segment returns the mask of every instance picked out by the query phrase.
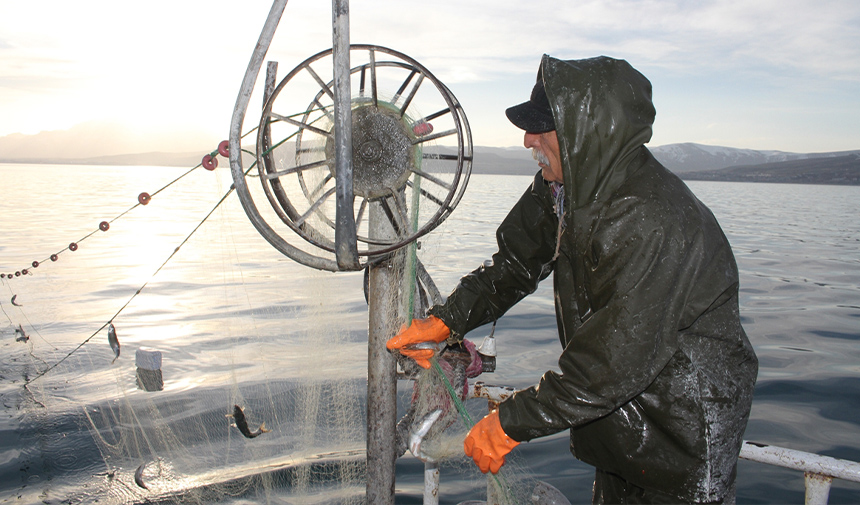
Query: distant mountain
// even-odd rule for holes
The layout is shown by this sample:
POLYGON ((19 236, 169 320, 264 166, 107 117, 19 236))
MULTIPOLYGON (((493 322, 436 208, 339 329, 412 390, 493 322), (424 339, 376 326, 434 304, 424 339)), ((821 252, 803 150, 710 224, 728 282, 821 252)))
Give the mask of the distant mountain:
POLYGON ((535 174, 539 168, 530 151, 522 147, 516 147, 500 148, 475 146, 474 151, 474 157, 472 167, 473 172, 477 174, 531 175, 535 174))
MULTIPOLYGON (((704 180, 750 182, 773 182, 819 184, 839 184, 860 185, 860 150, 826 153, 792 153, 777 151, 761 151, 687 143, 648 147, 656 158, 665 166, 686 180, 704 180)), ((529 151, 523 148, 498 148, 475 147, 473 173, 533 175, 538 168, 529 151)))
POLYGON ((87 165, 141 166, 158 166, 189 167, 197 165, 201 162, 203 154, 209 153, 187 153, 147 152, 141 153, 74 158, 64 157, 28 157, 20 158, 3 156, 0 152, 0 163, 23 163, 87 165))
POLYGON ((829 157, 818 157, 755 165, 737 166, 713 170, 704 170, 689 172, 682 172, 677 175, 686 180, 700 180, 742 182, 764 182, 816 184, 851 185, 860 185, 860 152, 845 155, 829 157))
POLYGON ((854 154, 860 154, 860 150, 824 153, 794 153, 778 151, 764 151, 705 145, 692 143, 681 143, 654 147, 650 148, 655 158, 672 171, 678 173, 687 173, 700 171, 721 169, 730 167, 749 166, 782 162, 826 158, 834 158, 854 154))
MULTIPOLYGON (((797 153, 744 149, 688 143, 649 147, 656 158, 668 168, 688 180, 796 182, 826 184, 860 184, 860 150, 825 153, 797 153)), ((146 143, 140 138, 130 138, 129 132, 99 124, 86 123, 65 131, 45 132, 35 135, 12 134, 0 138, 0 162, 13 163, 55 163, 101 165, 173 166, 188 167, 197 165, 203 156, 218 143, 212 139, 201 139, 192 145, 206 146, 200 152, 169 152, 170 143, 146 143), (143 151, 139 148, 157 145, 166 149, 162 151, 143 151)), ((529 150, 521 147, 500 148, 475 146, 473 155, 472 172, 478 174, 532 175, 539 169, 529 150)), ((452 147, 436 146, 427 151, 451 154, 455 152, 452 147)), ((249 167, 252 160, 248 159, 244 163, 249 167)))
MULTIPOLYGON (((34 134, 25 134, 15 133, 0 137, 0 162, 39 163, 79 163, 83 161, 112 156, 120 157, 130 153, 151 153, 157 151, 163 153, 186 153, 204 146, 202 155, 215 148, 220 140, 209 134, 167 125, 155 131, 143 129, 135 130, 123 125, 98 121, 92 121, 76 125, 66 130, 44 131, 34 134)), ((155 163, 138 163, 144 165, 155 163)))

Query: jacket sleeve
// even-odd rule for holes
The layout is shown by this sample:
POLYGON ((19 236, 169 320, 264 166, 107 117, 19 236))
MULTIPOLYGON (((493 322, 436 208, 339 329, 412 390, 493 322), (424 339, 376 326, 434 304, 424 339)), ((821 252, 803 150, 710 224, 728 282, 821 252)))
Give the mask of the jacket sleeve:
POLYGON ((585 256, 574 261, 583 261, 584 289, 592 311, 571 335, 566 336, 567 343, 559 360, 560 373, 553 371, 546 372, 537 385, 519 392, 500 405, 500 419, 505 432, 515 440, 523 441, 583 425, 607 415, 646 390, 669 361, 677 348, 678 323, 688 294, 706 254, 699 234, 687 242, 676 221, 662 218, 672 211, 662 206, 657 208, 637 197, 630 197, 602 210, 592 233, 581 229, 574 250, 585 256))
POLYGON ((547 277, 552 270, 553 257, 555 250, 558 220, 554 213, 549 190, 539 172, 533 183, 511 210, 497 230, 498 252, 494 254, 491 261, 463 277, 444 304, 433 307, 429 312, 443 320, 452 332, 452 339, 460 341, 465 334, 481 325, 496 320, 521 299, 536 290, 540 281, 547 277))

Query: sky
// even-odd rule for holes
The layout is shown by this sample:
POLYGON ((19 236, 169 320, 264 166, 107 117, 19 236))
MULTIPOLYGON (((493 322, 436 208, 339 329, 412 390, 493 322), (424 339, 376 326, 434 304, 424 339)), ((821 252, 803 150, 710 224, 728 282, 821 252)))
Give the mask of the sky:
MULTIPOLYGON (((475 146, 521 146, 523 134, 505 119, 504 108, 528 99, 542 53, 567 60, 602 55, 625 59, 652 81, 657 116, 651 146, 688 142, 742 148, 796 152, 825 152, 860 149, 860 0, 438 0, 353 0, 350 4, 351 42, 383 45, 413 57, 447 85, 463 105, 470 123, 475 146)), ((240 84, 271 5, 268 0, 151 0, 143 3, 94 0, 0 0, 0 136, 64 130, 83 124, 108 124, 153 141, 152 151, 199 151, 201 139, 226 139, 240 84)), ((282 75, 311 55, 331 47, 331 3, 327 0, 289 0, 267 58, 278 61, 282 75)))

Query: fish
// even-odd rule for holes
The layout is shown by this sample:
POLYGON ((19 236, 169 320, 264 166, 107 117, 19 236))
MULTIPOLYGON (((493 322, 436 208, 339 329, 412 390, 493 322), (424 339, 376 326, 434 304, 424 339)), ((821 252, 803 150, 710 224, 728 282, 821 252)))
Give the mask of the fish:
MULTIPOLYGON (((416 450, 420 452, 420 444, 426 439, 433 439, 445 431, 457 420, 458 412, 446 386, 435 368, 420 371, 424 378, 414 377, 413 396, 411 404, 405 415, 398 421, 395 431, 395 450, 399 457, 411 450, 417 433, 418 445, 416 450), (419 380, 425 385, 419 387, 419 380), (439 409, 439 414, 434 414, 439 409)), ((445 346, 438 357, 439 368, 455 393, 464 401, 468 394, 468 378, 476 375, 468 375, 473 358, 470 349, 475 347, 471 342, 464 341, 463 345, 445 346)), ((412 451, 415 456, 422 460, 429 461, 426 455, 419 455, 412 451)), ((429 346, 421 345, 425 348, 433 348, 429 346)))
POLYGON ((441 351, 445 346, 445 342, 438 343, 430 341, 426 341, 413 344, 409 344, 405 346, 406 349, 415 350, 423 350, 428 349, 432 350, 437 353, 441 351))
POLYGON ((430 458, 422 454, 420 450, 421 443, 434 424, 440 417, 443 413, 443 409, 437 409, 424 416, 420 422, 412 426, 409 435, 409 449, 415 457, 424 461, 433 462, 430 458))
POLYGON ((115 328, 113 324, 109 322, 108 335, 108 340, 111 347, 115 354, 115 358, 112 360, 111 365, 119 358, 120 354, 120 344, 117 337, 115 328))
POLYGON ((237 405, 234 405, 233 414, 227 414, 226 417, 233 417, 235 422, 233 425, 237 427, 242 434, 247 438, 254 438, 262 434, 270 431, 265 428, 265 422, 263 422, 257 430, 253 432, 250 431, 243 409, 237 405))
POLYGON ((136 470, 134 474, 134 480, 136 484, 140 487, 144 489, 150 489, 146 485, 143 480, 143 472, 148 462, 145 462, 139 466, 136 470))
POLYGON ((15 334, 20 336, 16 337, 16 341, 21 342, 26 342, 29 340, 29 336, 25 333, 21 324, 20 323, 18 328, 15 328, 15 334))
POLYGON ((12 305, 21 307, 22 305, 18 303, 16 303, 17 294, 16 294, 12 296, 11 301, 12 305))

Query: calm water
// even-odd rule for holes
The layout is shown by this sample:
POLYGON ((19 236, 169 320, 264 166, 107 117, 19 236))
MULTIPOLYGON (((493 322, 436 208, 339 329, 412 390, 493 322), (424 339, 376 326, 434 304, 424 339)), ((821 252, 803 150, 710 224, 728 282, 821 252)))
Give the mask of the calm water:
MULTIPOLYGON (((280 255, 257 234, 232 195, 161 270, 153 275, 230 187, 229 173, 221 168, 214 173, 198 170, 115 221, 82 242, 77 252, 61 252, 59 262, 41 264, 31 275, 0 283, 0 400, 0 503, 127 502, 260 470, 287 460, 296 464, 331 454, 339 458, 361 448, 367 317, 360 274, 328 274, 307 269, 280 255), (148 393, 135 388, 134 350, 145 345, 163 351, 164 392, 148 393), (27 389, 21 385, 86 340, 121 309, 115 321, 123 348, 115 365, 104 331, 27 389), (244 404, 251 419, 264 419, 272 432, 247 444, 223 418, 234 403, 244 404), (167 469, 151 477, 151 491, 137 489, 130 477, 140 462, 158 457, 167 469), (338 408, 311 407, 306 397, 309 384, 312 393, 338 408), (16 342, 14 328, 20 323, 31 336, 29 343, 16 342)), ((762 365, 746 439, 860 462, 860 223, 857 218, 860 187, 693 182, 689 186, 714 211, 733 246, 741 273, 741 307, 744 324, 762 365)), ((0 272, 10 273, 44 260, 131 207, 141 191, 153 192, 183 173, 185 169, 30 165, 0 165, 0 272)), ((531 180, 529 176, 473 176, 465 199, 446 223, 422 241, 422 260, 443 293, 495 251, 494 228, 531 180)), ((548 282, 499 321, 496 334, 499 351, 498 373, 483 377, 486 382, 522 387, 531 384, 556 361, 559 352, 550 286, 548 282)), ((519 446, 510 465, 559 487, 573 503, 589 503, 592 469, 569 456, 565 433, 519 446)), ((738 503, 803 503, 802 475, 741 461, 738 503)), ((461 460, 443 468, 442 503, 482 498, 485 481, 461 460)), ((398 503, 421 503, 422 464, 407 456, 398 462, 398 503)), ((237 504, 266 499, 274 503, 293 503, 285 486, 269 483, 264 492, 231 488, 237 504)), ((830 503, 860 503, 860 484, 835 482, 830 503)), ((317 502, 339 499, 319 491, 317 502)), ((479 340, 488 330, 481 328, 468 337, 479 340)), ((478 415, 483 407, 476 399, 469 407, 478 415)))

